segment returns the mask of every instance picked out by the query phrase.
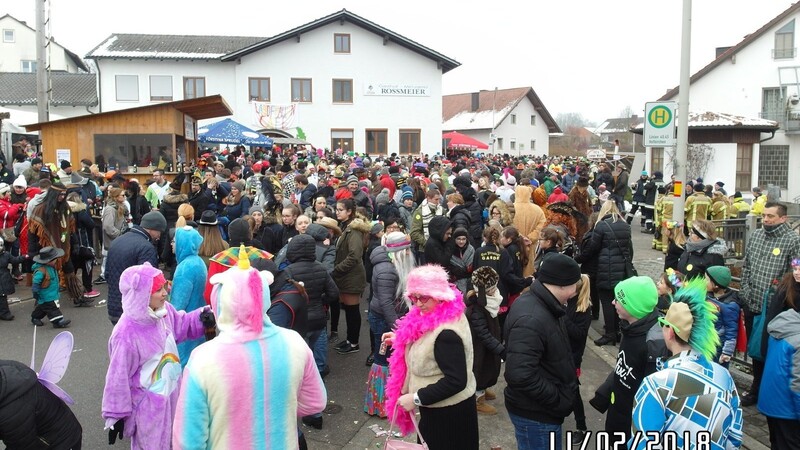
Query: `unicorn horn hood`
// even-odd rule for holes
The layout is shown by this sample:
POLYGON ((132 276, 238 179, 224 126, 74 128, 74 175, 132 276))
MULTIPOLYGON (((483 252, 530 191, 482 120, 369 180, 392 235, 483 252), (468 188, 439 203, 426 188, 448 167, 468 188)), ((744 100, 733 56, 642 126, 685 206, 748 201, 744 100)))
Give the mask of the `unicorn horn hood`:
POLYGON ((264 328, 272 324, 265 314, 270 304, 269 285, 273 280, 272 274, 268 272, 260 272, 250 266, 248 255, 244 245, 239 248, 238 263, 226 271, 212 276, 210 281, 213 286, 211 296, 211 305, 217 317, 217 326, 220 332, 221 336, 239 341, 251 340, 260 336, 264 328))

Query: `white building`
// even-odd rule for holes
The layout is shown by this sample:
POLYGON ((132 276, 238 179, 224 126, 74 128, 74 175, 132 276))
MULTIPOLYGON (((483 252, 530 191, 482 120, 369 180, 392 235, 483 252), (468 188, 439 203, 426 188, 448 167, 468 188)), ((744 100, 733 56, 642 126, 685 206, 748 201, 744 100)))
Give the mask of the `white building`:
POLYGON ((335 13, 269 38, 221 36, 189 36, 113 34, 86 55, 98 66, 100 107, 103 112, 220 93, 230 105, 236 121, 271 136, 297 137, 300 132, 312 145, 373 153, 437 153, 441 146, 441 87, 443 74, 459 66, 458 62, 344 9, 335 13))
POLYGON ((549 133, 560 133, 561 130, 531 86, 507 89, 483 90, 479 92, 442 96, 442 128, 444 132, 455 131, 465 134, 489 145, 488 153, 508 154, 512 156, 549 154, 549 133))
MULTIPOLYGON (((0 147, 8 159, 12 142, 21 135, 28 134, 20 125, 38 122, 36 78, 36 31, 23 22, 7 14, 0 18, 0 29, 2 33, 0 44, 0 113, 9 113, 9 118, 2 121, 2 132, 0 132, 0 147)), ((46 53, 49 59, 51 88, 49 114, 51 120, 78 116, 96 112, 97 100, 95 75, 90 73, 87 65, 80 57, 51 39, 46 53)))
MULTIPOLYGON (((707 181, 713 182, 718 179, 724 181, 728 192, 736 190, 746 193, 753 186, 775 185, 781 187, 781 200, 800 202, 800 177, 791 174, 790 167, 800 168, 800 62, 797 52, 797 28, 800 24, 800 3, 795 3, 768 23, 749 34, 734 47, 718 49, 718 57, 691 77, 690 111, 718 111, 730 116, 737 116, 748 124, 753 117, 776 121, 780 128, 774 133, 761 133, 760 138, 746 142, 732 140, 733 145, 717 145, 711 141, 707 145, 714 148, 714 158, 709 165, 707 181)), ((677 87, 666 93, 660 100, 678 100, 677 87)), ((665 158, 654 152, 653 158, 665 158)))

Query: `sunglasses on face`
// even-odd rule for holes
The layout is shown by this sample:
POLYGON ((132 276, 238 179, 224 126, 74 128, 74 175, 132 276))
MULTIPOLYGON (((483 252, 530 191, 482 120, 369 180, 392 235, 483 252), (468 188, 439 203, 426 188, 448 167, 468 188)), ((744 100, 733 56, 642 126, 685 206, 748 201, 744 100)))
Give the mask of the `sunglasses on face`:
POLYGON ((414 294, 410 294, 409 297, 412 303, 416 304, 419 303, 426 304, 430 301, 433 300, 433 297, 426 295, 414 294))

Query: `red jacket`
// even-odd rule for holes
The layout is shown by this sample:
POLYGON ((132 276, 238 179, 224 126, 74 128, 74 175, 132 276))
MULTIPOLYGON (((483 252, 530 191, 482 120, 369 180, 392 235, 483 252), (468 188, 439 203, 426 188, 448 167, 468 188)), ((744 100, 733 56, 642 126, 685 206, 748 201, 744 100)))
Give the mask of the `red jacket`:
POLYGON ((4 198, 0 198, 0 229, 3 229, 13 227, 22 210, 23 205, 19 204, 12 204, 9 199, 4 198))

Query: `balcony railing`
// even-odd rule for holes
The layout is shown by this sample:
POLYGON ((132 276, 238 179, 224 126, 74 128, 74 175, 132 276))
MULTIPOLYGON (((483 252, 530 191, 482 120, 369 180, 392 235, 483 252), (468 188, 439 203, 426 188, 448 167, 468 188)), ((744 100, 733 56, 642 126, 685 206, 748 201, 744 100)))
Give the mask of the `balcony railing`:
POLYGON ((800 111, 773 111, 763 111, 759 113, 759 117, 765 119, 775 121, 781 129, 787 132, 800 132, 800 111))
POLYGON ((797 52, 797 48, 784 48, 780 49, 772 49, 772 59, 790 59, 795 57, 797 52))

